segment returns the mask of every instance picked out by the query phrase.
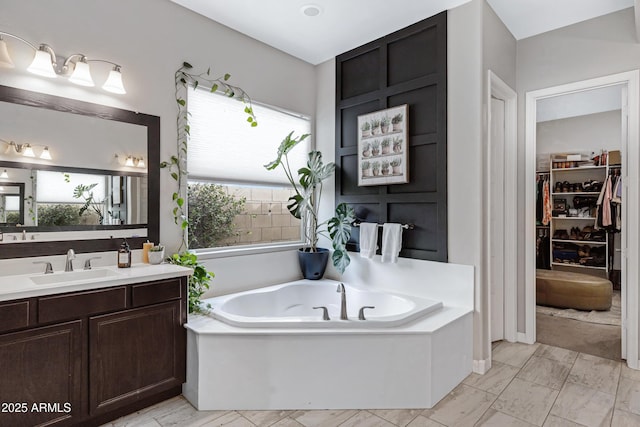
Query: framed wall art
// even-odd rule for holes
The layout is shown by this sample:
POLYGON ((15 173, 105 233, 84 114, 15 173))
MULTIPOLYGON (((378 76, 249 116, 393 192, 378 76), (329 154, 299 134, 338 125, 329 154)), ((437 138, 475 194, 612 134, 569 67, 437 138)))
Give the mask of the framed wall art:
POLYGON ((408 104, 403 105, 358 116, 358 186, 401 184, 409 182, 408 156, 408 104))

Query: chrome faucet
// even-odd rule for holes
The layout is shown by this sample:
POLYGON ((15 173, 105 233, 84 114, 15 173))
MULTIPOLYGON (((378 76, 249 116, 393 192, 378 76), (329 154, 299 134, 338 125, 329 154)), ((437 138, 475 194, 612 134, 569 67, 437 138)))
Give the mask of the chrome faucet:
POLYGON ((337 292, 341 293, 341 303, 340 320, 348 320, 347 314, 346 293, 343 283, 339 283, 337 289, 336 293, 337 292))
POLYGON ((65 271, 65 272, 69 272, 73 271, 73 266, 72 262, 76 257, 75 253, 73 249, 69 249, 66 256, 65 271))

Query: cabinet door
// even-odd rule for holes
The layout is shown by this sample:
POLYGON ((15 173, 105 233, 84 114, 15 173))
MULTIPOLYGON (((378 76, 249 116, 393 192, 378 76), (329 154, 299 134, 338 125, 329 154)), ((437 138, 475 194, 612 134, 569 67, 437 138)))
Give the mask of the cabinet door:
POLYGON ((90 318, 89 350, 90 358, 90 415, 97 415, 127 405, 159 392, 181 385, 185 380, 186 334, 181 321, 181 301, 174 301, 112 314, 99 316, 90 318))
POLYGON ((0 426, 71 425, 82 413, 81 403, 82 383, 82 322, 79 320, 58 325, 38 328, 20 332, 0 335, 0 365, 2 373, 0 377, 0 426))

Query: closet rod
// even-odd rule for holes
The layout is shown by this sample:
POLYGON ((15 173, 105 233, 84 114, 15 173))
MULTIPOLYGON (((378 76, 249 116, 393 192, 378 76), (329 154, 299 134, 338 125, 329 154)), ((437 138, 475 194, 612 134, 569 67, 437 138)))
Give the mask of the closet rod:
MULTIPOLYGON (((407 223, 409 224, 401 224, 402 228, 410 230, 412 230, 415 228, 414 224, 413 224, 407 223)), ((351 224, 355 227, 359 227, 362 221, 355 221, 351 224)), ((377 224, 378 229, 379 228, 383 227, 383 224, 377 224)))

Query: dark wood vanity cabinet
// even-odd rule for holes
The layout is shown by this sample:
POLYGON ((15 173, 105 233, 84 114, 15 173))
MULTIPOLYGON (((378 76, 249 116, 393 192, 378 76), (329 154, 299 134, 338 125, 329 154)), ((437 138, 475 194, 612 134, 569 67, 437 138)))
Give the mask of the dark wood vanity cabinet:
POLYGON ((73 425, 98 425, 181 393, 181 386, 186 378, 186 332, 183 326, 186 321, 187 278, 183 277, 158 281, 12 301, 0 303, 0 426, 73 425))

